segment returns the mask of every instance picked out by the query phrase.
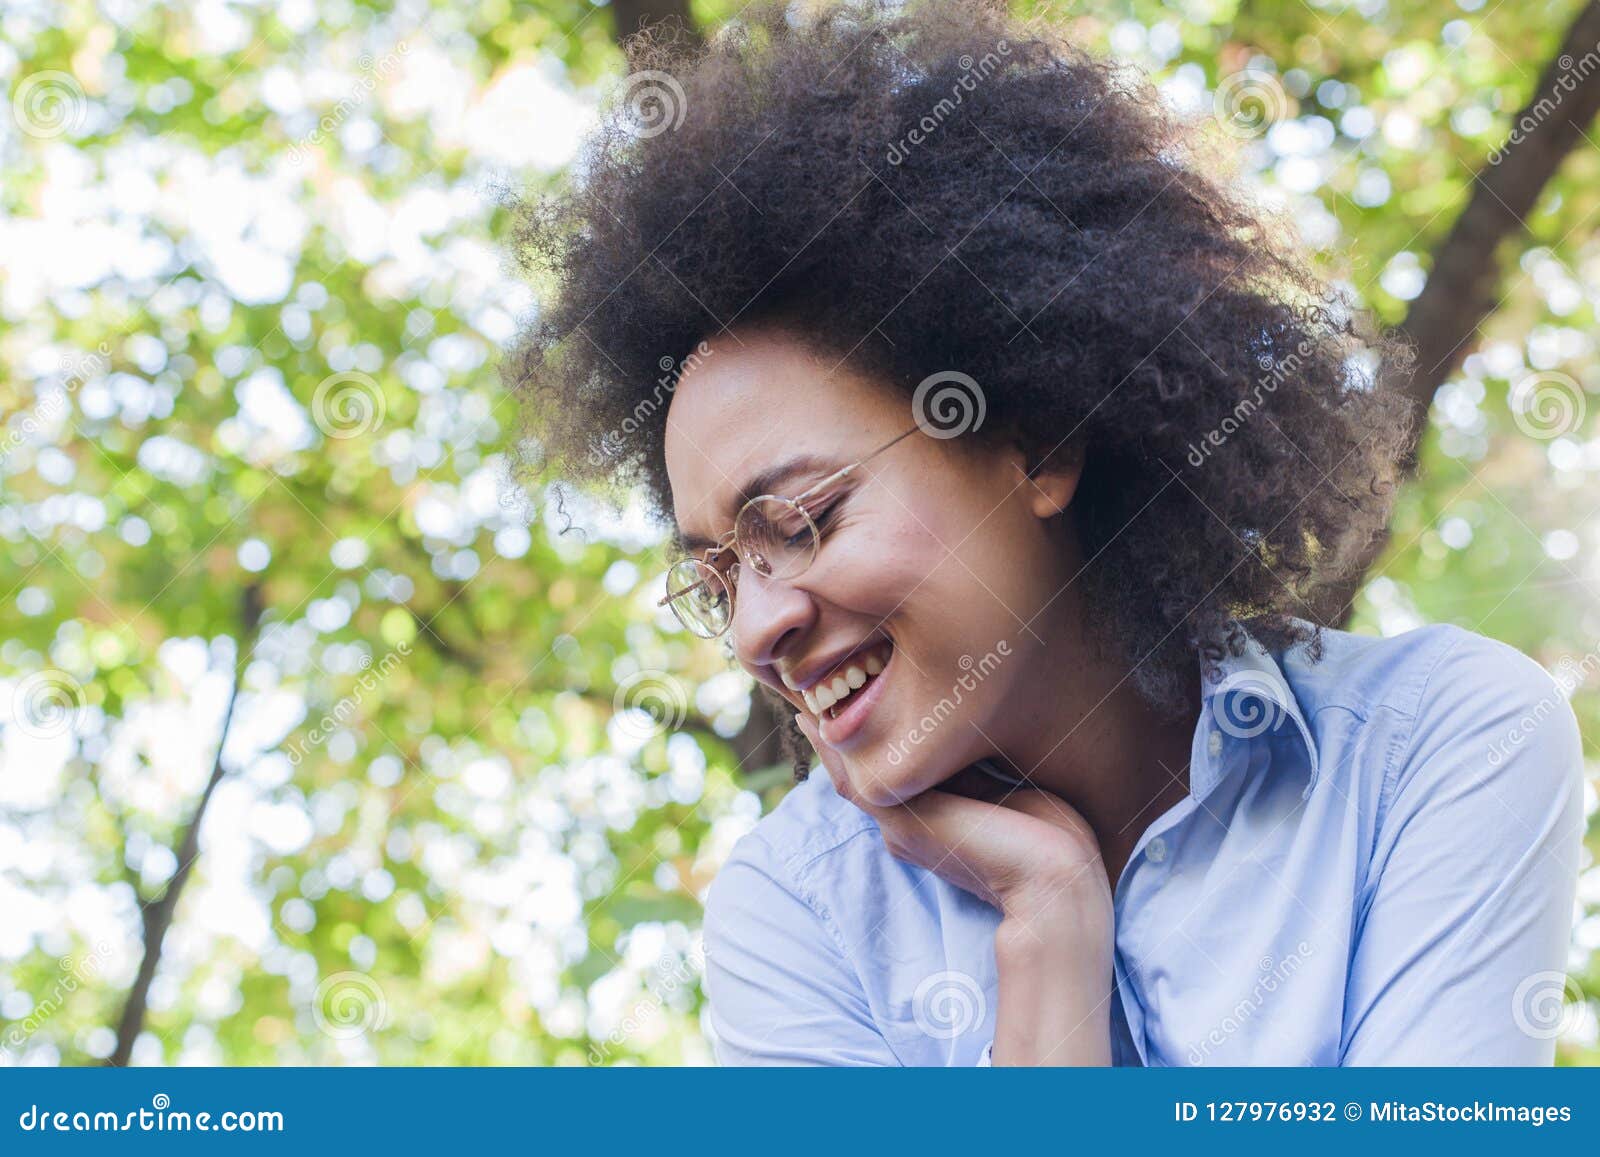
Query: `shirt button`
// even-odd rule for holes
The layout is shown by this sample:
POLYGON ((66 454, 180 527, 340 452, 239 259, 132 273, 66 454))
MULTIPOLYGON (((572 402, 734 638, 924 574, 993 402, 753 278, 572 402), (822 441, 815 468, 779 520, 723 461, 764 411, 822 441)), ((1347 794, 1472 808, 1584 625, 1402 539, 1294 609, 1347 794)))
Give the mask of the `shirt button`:
POLYGON ((1162 862, 1166 858, 1167 848, 1163 838, 1157 837, 1150 841, 1146 848, 1146 857, 1153 862, 1162 862))
POLYGON ((1216 730, 1212 730, 1208 737, 1207 750, 1211 758, 1215 759, 1220 756, 1222 748, 1222 736, 1220 731, 1216 730))

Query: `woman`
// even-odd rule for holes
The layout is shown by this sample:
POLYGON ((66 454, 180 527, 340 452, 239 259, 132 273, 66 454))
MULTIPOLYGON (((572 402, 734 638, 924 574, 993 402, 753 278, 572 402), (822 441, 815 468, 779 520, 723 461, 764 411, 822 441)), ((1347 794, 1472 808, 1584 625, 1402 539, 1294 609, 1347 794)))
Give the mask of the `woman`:
POLYGON ((1510 648, 1448 625, 1381 640, 1312 627, 1307 607, 1382 525, 1406 440, 1407 413, 1361 371, 1371 355, 1346 307, 1236 194, 1205 172, 1156 96, 1124 74, 989 13, 952 5, 904 14, 854 6, 802 27, 769 8, 702 50, 660 43, 639 48, 628 103, 596 135, 575 190, 524 214, 520 240, 556 290, 512 365, 544 446, 572 475, 639 482, 674 523, 681 551, 662 600, 693 633, 728 641, 739 663, 791 713, 827 773, 807 777, 734 850, 706 902, 707 988, 720 1059, 737 1064, 1194 1064, 1549 1063, 1548 1001, 1559 996, 1579 854, 1581 763, 1572 712, 1545 671, 1510 648))

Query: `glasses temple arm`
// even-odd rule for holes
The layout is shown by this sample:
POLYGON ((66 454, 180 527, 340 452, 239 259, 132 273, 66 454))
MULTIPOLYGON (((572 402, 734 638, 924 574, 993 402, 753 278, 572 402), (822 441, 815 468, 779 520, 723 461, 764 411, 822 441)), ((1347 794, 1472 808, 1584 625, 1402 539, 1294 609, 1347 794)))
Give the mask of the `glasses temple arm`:
POLYGON ((659 600, 656 605, 663 606, 688 593, 706 584, 705 580, 701 580, 675 592, 671 592, 659 600))
MULTIPOLYGON (((667 604, 680 596, 707 585, 707 580, 701 579, 696 582, 678 590, 667 594, 657 602, 656 606, 662 606, 667 604)), ((719 542, 715 545, 706 549, 701 560, 702 564, 714 567, 713 557, 729 549, 728 543, 719 542)), ((731 534, 725 537, 731 538, 731 534)))
POLYGON ((798 504, 835 482, 889 449, 919 429, 917 424, 908 429, 862 458, 842 468, 810 487, 805 491, 791 500, 798 504))

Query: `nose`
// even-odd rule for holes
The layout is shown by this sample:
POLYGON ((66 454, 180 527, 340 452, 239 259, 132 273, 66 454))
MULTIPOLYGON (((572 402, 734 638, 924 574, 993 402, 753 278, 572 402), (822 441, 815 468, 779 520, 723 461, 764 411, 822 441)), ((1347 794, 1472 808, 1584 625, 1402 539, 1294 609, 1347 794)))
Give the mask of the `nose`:
POLYGON ((811 594, 788 581, 761 576, 749 567, 742 567, 734 603, 734 612, 731 626, 735 657, 746 667, 761 667, 775 663, 793 648, 815 621, 817 609, 815 600, 811 594))

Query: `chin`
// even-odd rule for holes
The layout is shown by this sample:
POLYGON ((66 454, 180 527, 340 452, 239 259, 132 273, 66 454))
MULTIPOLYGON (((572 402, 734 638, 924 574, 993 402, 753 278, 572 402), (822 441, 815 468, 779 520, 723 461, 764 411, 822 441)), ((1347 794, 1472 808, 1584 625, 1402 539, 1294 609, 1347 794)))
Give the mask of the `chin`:
POLYGON ((919 777, 909 776, 902 770, 887 770, 877 765, 863 769, 848 769, 852 786, 863 802, 876 807, 891 807, 903 803, 921 793, 925 788, 919 777))
POLYGON ((895 806, 937 787, 958 774, 971 762, 981 757, 978 753, 955 753, 948 742, 940 744, 937 735, 905 753, 887 758, 880 755, 868 761, 847 761, 847 769, 852 787, 864 802, 877 807, 895 806))
POLYGON ((993 688, 979 692, 978 684, 994 670, 992 654, 976 667, 964 659, 955 663, 950 682, 921 676, 918 666, 905 657, 894 641, 884 637, 864 652, 874 661, 851 673, 859 678, 822 683, 808 690, 806 705, 817 720, 821 737, 841 756, 853 791, 866 805, 893 807, 940 785, 989 752, 989 745, 976 740, 995 731, 990 725, 993 688))

